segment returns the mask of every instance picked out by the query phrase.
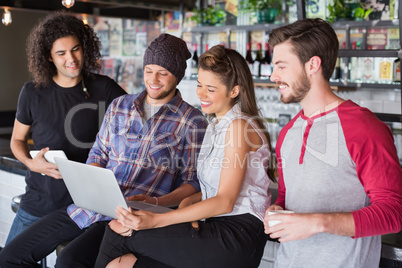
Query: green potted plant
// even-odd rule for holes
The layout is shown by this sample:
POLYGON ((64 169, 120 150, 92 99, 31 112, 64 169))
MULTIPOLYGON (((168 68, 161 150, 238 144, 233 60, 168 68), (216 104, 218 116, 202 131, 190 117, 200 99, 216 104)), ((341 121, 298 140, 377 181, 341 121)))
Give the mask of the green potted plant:
POLYGON ((345 4, 344 0, 334 0, 333 3, 328 5, 329 16, 326 18, 332 23, 338 20, 346 20, 351 11, 349 7, 345 5, 345 4))
POLYGON ((225 22, 226 18, 226 11, 217 6, 213 6, 209 5, 207 8, 199 10, 195 9, 193 9, 193 15, 189 18, 194 21, 199 25, 212 25, 219 26, 223 24, 225 22))
POLYGON ((363 4, 359 2, 345 2, 345 0, 334 0, 332 4, 328 5, 329 15, 327 18, 332 24, 335 21, 348 20, 352 20, 358 17, 361 18, 361 17, 366 18, 372 11, 367 10, 367 15, 365 14, 366 10, 363 4))
POLYGON ((282 8, 282 0, 246 0, 241 2, 244 10, 249 12, 253 12, 257 18, 257 21, 260 22, 272 23, 274 22, 277 15, 277 14, 281 14, 282 8))
POLYGON ((359 7, 356 8, 352 10, 352 16, 353 16, 355 20, 359 21, 363 21, 365 19, 372 13, 372 9, 370 8, 366 9, 363 3, 359 3, 359 7))

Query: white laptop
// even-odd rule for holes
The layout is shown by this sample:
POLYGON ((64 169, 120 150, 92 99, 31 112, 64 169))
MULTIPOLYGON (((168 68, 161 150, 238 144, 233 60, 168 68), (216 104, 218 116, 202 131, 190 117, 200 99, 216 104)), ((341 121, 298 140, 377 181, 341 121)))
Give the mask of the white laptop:
MULTIPOLYGON (((67 159, 67 157, 64 152, 65 151, 59 150, 49 150, 44 154, 44 158, 49 162, 55 164, 55 162, 54 158, 56 157, 60 158, 67 159)), ((39 150, 32 150, 29 152, 32 158, 36 157, 36 155, 41 151, 39 150)))
POLYGON ((61 158, 55 157, 56 163, 74 203, 79 207, 93 211, 113 218, 117 218, 115 211, 118 205, 128 210, 128 206, 136 210, 145 210, 157 213, 163 213, 172 210, 172 209, 160 206, 158 206, 138 201, 126 201, 120 189, 115 176, 111 170, 77 162, 61 158))

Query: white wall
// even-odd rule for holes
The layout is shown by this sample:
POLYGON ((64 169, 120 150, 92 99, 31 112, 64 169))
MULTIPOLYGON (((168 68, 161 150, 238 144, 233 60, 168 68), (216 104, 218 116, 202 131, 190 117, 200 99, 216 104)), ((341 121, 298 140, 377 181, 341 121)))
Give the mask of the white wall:
MULTIPOLYGON (((15 216, 15 214, 11 208, 11 201, 13 197, 24 193, 26 184, 24 176, 15 174, 1 170, 0 171, 0 247, 4 247, 8 234, 15 216)), ((49 256, 47 258, 47 267, 53 267, 56 259, 56 255, 54 252, 49 256)))
POLYGON ((25 183, 24 176, 14 174, 1 170, 0 171, 0 246, 4 247, 12 222, 16 214, 11 210, 11 201, 13 197, 25 193, 25 183))

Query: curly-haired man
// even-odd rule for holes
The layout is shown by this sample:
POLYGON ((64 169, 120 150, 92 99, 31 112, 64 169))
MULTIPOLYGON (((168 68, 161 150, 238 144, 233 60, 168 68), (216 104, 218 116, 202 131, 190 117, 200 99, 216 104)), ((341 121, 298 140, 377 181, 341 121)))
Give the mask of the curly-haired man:
POLYGON ((91 147, 94 141, 106 109, 113 99, 124 94, 124 90, 110 78, 92 73, 100 70, 100 43, 93 29, 74 16, 64 12, 56 12, 48 15, 32 29, 27 44, 28 66, 34 81, 25 83, 20 93, 15 121, 10 146, 15 157, 28 167, 26 178, 27 187, 9 234, 6 244, 34 222, 53 211, 71 204, 72 200, 67 190, 56 165, 45 160, 44 155, 48 150, 63 150, 69 159, 81 162, 85 162, 91 147), (37 156, 31 159, 27 143, 31 130, 35 150, 40 150, 37 156))
MULTIPOLYGON (((158 36, 145 50, 143 66, 144 71, 143 80, 145 88, 141 93, 134 95, 125 95, 115 99, 109 106, 94 144, 89 153, 87 164, 112 170, 125 197, 130 200, 135 200, 168 207, 177 206, 185 198, 194 194, 200 190, 197 174, 197 158, 203 139, 207 122, 201 111, 193 107, 183 100, 177 86, 184 76, 187 66, 186 62, 191 55, 185 42, 179 38, 165 33, 158 36)), ((72 204, 66 208, 61 208, 50 213, 36 222, 7 245, 0 253, 0 267, 33 267, 38 261, 52 252, 60 242, 71 241, 57 257, 56 267, 94 267, 105 229, 111 218, 72 204)))

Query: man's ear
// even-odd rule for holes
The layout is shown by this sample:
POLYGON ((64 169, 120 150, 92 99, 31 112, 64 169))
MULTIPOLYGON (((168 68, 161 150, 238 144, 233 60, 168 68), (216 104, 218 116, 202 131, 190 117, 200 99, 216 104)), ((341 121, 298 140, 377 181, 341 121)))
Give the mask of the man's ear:
POLYGON ((314 56, 310 58, 310 59, 306 64, 306 70, 307 74, 315 74, 320 68, 321 70, 321 58, 318 56, 314 56))
POLYGON ((237 85, 231 90, 230 95, 230 97, 234 99, 235 98, 239 95, 240 91, 240 87, 237 85))

